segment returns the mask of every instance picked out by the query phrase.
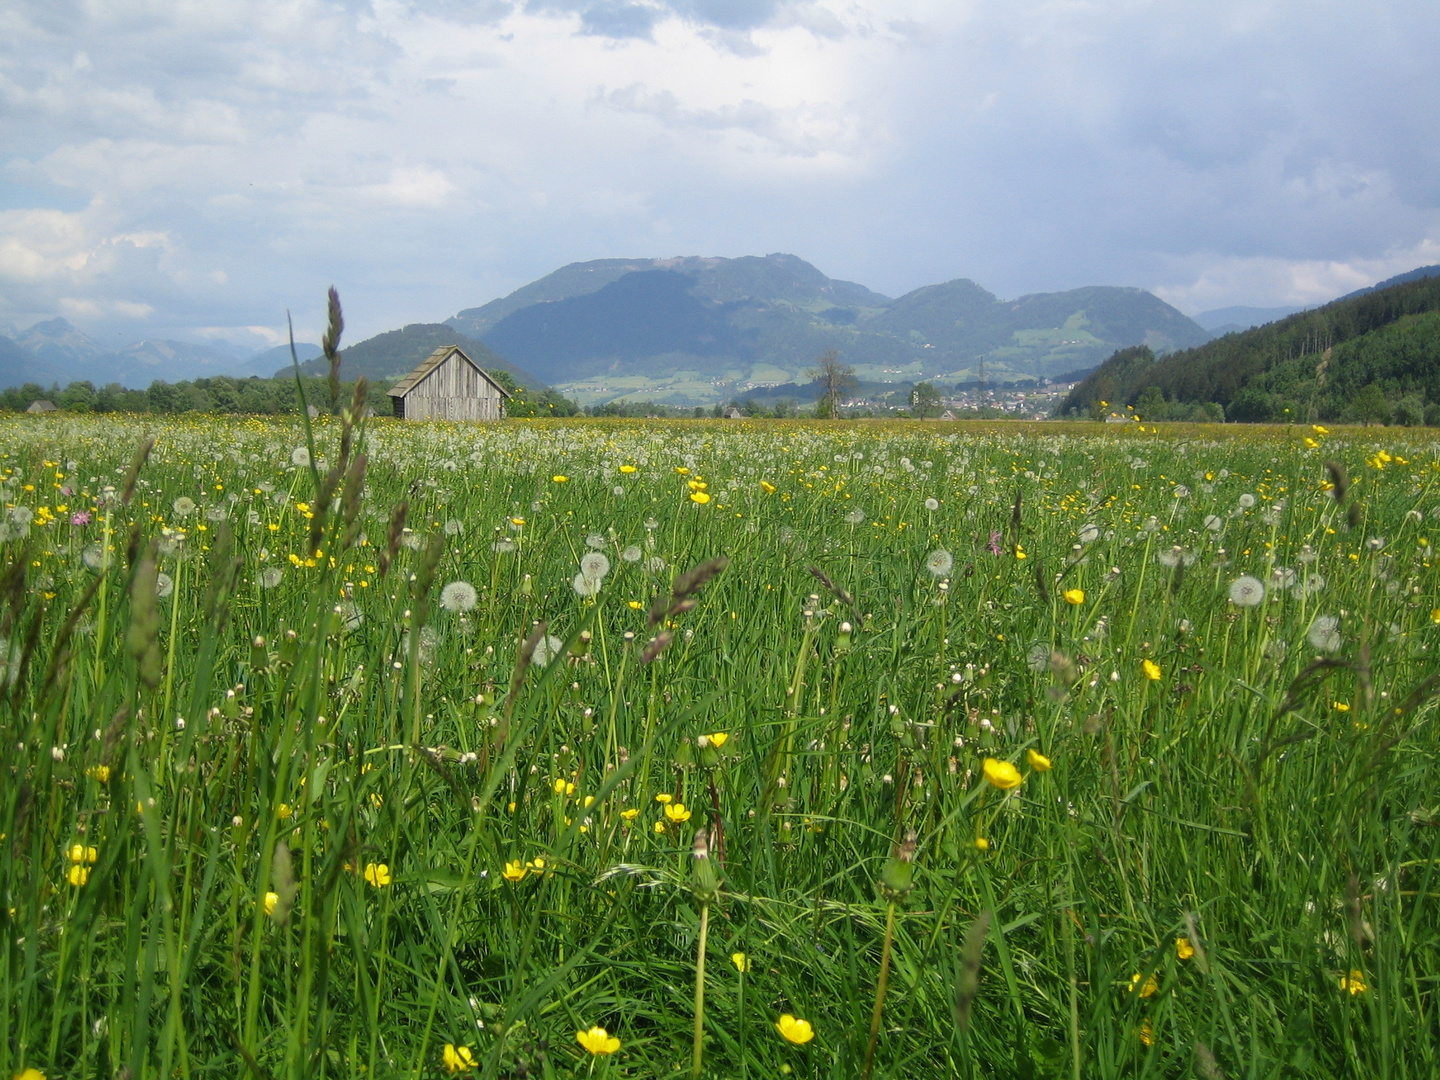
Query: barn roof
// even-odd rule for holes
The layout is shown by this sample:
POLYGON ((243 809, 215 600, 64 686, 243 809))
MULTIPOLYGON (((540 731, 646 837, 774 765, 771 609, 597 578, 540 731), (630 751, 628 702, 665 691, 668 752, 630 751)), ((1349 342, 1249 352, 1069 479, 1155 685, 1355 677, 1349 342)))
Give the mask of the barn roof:
POLYGON ((467 363, 473 367, 505 397, 510 397, 509 393, 500 384, 478 365, 457 345, 439 347, 425 360, 387 392, 391 397, 404 397, 428 375, 438 367, 453 353, 457 354, 467 363))

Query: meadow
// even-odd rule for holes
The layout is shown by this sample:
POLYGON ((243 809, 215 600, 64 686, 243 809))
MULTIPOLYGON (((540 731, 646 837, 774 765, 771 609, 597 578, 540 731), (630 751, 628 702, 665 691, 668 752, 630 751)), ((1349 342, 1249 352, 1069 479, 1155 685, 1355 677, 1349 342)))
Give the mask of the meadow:
POLYGON ((1440 634, 1440 447, 1429 434, 1382 429, 604 421, 410 424, 345 416, 315 419, 0 418, 0 1076, 49 1077, 1158 1077, 1432 1077, 1440 1073, 1440 811, 1436 769, 1440 634))

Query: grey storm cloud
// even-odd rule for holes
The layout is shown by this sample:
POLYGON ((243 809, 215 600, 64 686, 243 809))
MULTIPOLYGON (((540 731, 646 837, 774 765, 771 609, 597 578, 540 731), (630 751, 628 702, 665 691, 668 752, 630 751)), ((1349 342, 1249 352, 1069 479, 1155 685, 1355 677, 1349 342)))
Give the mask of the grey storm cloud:
POLYGON ((1440 147, 1430 106, 1440 95, 1430 44, 1440 38, 1440 6, 1429 0, 1273 0, 1167 4, 1111 0, 1072 5, 1029 0, 182 0, 14 0, 0 7, 0 324, 62 315, 111 335, 176 336, 282 326, 286 308, 315 321, 327 284, 340 286, 358 334, 450 316, 573 260, 619 255, 732 254, 790 250, 832 273, 889 293, 965 275, 1003 295, 1089 284, 1143 285, 1183 308, 1313 302, 1440 257, 1440 147))

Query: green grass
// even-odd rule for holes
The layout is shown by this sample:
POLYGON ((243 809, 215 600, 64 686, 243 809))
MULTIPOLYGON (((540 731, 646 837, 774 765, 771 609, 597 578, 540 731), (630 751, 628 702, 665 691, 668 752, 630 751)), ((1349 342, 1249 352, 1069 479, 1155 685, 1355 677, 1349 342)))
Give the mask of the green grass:
POLYGON ((522 423, 482 426, 316 421, 311 469, 306 431, 291 421, 0 418, 5 515, 0 570, 0 1076, 423 1077, 457 1069, 485 1077, 691 1075, 701 917, 690 845, 704 825, 721 887, 708 906, 701 1033, 706 1076, 858 1077, 866 1056, 892 899, 894 919, 872 1074, 878 1077, 1419 1077, 1439 1073, 1435 654, 1440 647, 1438 446, 1421 433, 1030 425, 522 423), (577 575, 590 537, 611 564, 596 595, 577 575), (987 757, 1016 764, 1024 780, 1007 793, 983 779, 987 757), (617 1053, 592 1058, 575 1037, 595 1025, 622 1041, 617 1053), (782 1012, 813 1024, 814 1041, 792 1046, 775 1029, 782 1012), (1266 583, 1263 603, 1237 607, 1229 590, 1246 573, 1266 583), (722 554, 729 565, 701 587, 676 576, 722 554), (1343 504, 1324 491, 1332 459, 1353 477, 1343 504), (148 433, 156 443, 125 500, 135 448, 148 433), (913 829, 913 881, 895 867, 913 829), (943 549, 953 564, 935 576, 926 561, 943 549))

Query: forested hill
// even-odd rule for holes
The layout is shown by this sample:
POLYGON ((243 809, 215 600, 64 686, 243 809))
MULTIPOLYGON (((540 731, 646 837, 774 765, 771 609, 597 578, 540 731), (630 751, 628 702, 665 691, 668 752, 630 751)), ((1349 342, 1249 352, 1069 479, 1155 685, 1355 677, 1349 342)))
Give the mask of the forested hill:
POLYGON ((1120 350, 1071 391, 1059 409, 1061 415, 1095 415, 1130 404, 1146 419, 1163 419, 1206 403, 1219 403, 1230 420, 1316 419, 1395 420, 1406 423, 1440 420, 1440 277, 1430 276, 1351 297, 1158 359, 1145 347, 1120 350))

